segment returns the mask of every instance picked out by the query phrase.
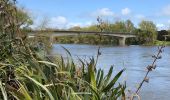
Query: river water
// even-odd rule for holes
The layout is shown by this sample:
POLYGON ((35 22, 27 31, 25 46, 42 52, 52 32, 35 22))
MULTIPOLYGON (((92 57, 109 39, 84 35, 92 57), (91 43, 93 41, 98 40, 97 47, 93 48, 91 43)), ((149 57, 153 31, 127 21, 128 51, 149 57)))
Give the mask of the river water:
MULTIPOLYGON (((107 73, 111 65, 114 65, 114 73, 113 75, 119 71, 124 68, 126 69, 122 76, 120 80, 120 82, 122 82, 126 81, 128 86, 127 89, 134 91, 139 84, 143 78, 147 70, 146 71, 146 66, 151 64, 153 60, 152 55, 157 53, 158 48, 155 46, 127 46, 123 47, 115 46, 100 46, 101 48, 100 50, 102 54, 99 58, 98 65, 97 63, 97 68, 101 68, 107 73)), ((157 66, 156 70, 152 71, 149 75, 149 79, 150 77, 149 83, 145 83, 142 88, 140 92, 140 97, 141 95, 142 100, 170 100, 170 47, 165 47, 165 48, 162 54, 162 59, 158 60, 156 64, 157 66)), ((54 44, 53 47, 52 54, 55 55, 60 54, 66 57, 66 51, 60 46, 63 46, 68 49, 71 53, 74 59, 75 60, 79 58, 77 57, 88 60, 89 58, 93 56, 95 57, 99 46, 89 45, 68 44, 54 44)))

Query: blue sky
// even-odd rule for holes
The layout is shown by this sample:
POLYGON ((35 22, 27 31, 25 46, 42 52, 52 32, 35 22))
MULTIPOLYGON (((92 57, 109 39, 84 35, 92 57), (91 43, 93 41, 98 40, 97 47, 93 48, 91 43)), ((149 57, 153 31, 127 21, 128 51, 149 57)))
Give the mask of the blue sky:
POLYGON ((31 16, 34 20, 35 24, 31 27, 36 27, 39 25, 41 21, 45 19, 48 23, 48 27, 57 28, 67 28, 75 26, 86 26, 97 23, 96 22, 97 15, 98 16, 102 16, 103 19, 108 20, 111 22, 122 20, 130 19, 137 26, 140 21, 143 20, 150 20, 154 22, 160 30, 161 29, 167 29, 170 25, 170 0, 18 0, 18 6, 23 7, 27 11, 28 11, 31 16))

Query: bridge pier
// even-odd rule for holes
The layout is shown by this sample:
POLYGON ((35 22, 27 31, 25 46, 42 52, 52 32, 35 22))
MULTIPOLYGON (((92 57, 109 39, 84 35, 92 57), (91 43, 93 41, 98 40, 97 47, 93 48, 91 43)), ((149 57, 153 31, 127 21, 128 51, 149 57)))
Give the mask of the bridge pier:
POLYGON ((51 34, 50 39, 49 41, 51 46, 53 45, 54 40, 54 36, 52 35, 51 34))
POLYGON ((119 37, 119 45, 121 46, 125 46, 126 44, 125 45, 126 37, 119 37))

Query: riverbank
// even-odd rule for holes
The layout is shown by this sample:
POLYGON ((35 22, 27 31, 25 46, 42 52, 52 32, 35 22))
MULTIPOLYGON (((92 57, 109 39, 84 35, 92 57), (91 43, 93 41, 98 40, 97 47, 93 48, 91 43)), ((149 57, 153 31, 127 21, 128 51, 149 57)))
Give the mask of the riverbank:
POLYGON ((158 45, 157 46, 161 45, 170 46, 170 41, 162 41, 156 40, 154 43, 154 45, 158 45))
MULTIPOLYGON (((81 35, 79 36, 65 36, 55 37, 54 42, 54 43, 69 44, 83 44, 98 45, 113 45, 115 46, 119 44, 118 38, 115 38, 107 36, 99 36, 81 35)), ((141 44, 138 43, 137 39, 133 38, 130 38, 126 40, 126 44, 129 45, 137 45, 152 46, 156 46, 163 45, 170 46, 170 41, 161 41, 157 40, 154 42, 153 43, 141 44)))
MULTIPOLYGON (((107 36, 91 35, 80 35, 78 36, 65 36, 55 37, 54 41, 55 43, 68 44, 86 44, 99 45, 97 44, 106 45, 115 45, 115 46, 119 44, 118 38, 111 37, 107 36)), ((131 45, 137 45, 137 43, 135 39, 127 39, 126 42, 127 45, 133 44, 131 45)))

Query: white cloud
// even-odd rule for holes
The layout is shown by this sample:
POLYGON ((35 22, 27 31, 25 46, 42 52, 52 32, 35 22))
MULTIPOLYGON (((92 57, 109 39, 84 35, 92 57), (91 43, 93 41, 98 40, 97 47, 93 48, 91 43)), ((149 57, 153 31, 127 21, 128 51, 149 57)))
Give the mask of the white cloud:
POLYGON ((103 17, 114 16, 115 15, 113 11, 111 9, 107 8, 101 8, 103 9, 99 9, 91 14, 93 15, 91 16, 96 16, 94 17, 99 16, 105 16, 103 17))
POLYGON ((50 19, 50 23, 49 23, 48 27, 53 28, 66 29, 72 27, 78 26, 83 27, 92 25, 92 21, 82 22, 74 22, 68 21, 66 17, 62 16, 56 16, 58 17, 53 17, 50 19))
POLYGON ((131 12, 132 11, 128 8, 124 8, 124 10, 123 8, 121 12, 122 14, 123 15, 129 15, 131 12))
POLYGON ((170 20, 168 20, 169 25, 170 24, 170 20))
POLYGON ((58 16, 56 17, 52 17, 50 18, 46 17, 42 18, 34 19, 34 24, 30 26, 32 29, 39 29, 39 25, 40 27, 41 23, 45 23, 45 27, 47 28, 66 29, 76 26, 84 27, 92 25, 94 23, 92 21, 80 22, 75 22, 69 21, 66 17, 62 16, 58 16))
POLYGON ((166 6, 162 9, 162 14, 168 16, 170 16, 170 5, 166 6))
POLYGON ((136 18, 140 20, 144 20, 146 17, 144 15, 140 14, 136 15, 135 14, 135 18, 136 18))
POLYGON ((84 22, 71 22, 67 24, 67 28, 78 26, 83 27, 89 26, 93 24, 92 21, 88 21, 86 22, 82 23, 84 22))
POLYGON ((53 17, 51 18, 49 23, 49 27, 54 28, 65 28, 68 23, 68 22, 67 18, 66 18, 62 16, 56 16, 58 17, 53 17))
POLYGON ((156 24, 157 29, 160 30, 168 30, 169 29, 169 25, 167 23, 161 24, 162 23, 158 24, 160 23, 156 24))
POLYGON ((66 24, 68 23, 66 22, 68 22, 66 18, 62 16, 56 16, 58 17, 53 17, 51 18, 51 22, 55 23, 56 24, 61 24, 59 25, 63 24, 61 25, 66 24))
POLYGON ((156 24, 156 27, 159 29, 161 29, 165 27, 165 25, 163 24, 158 24, 160 23, 156 24))

